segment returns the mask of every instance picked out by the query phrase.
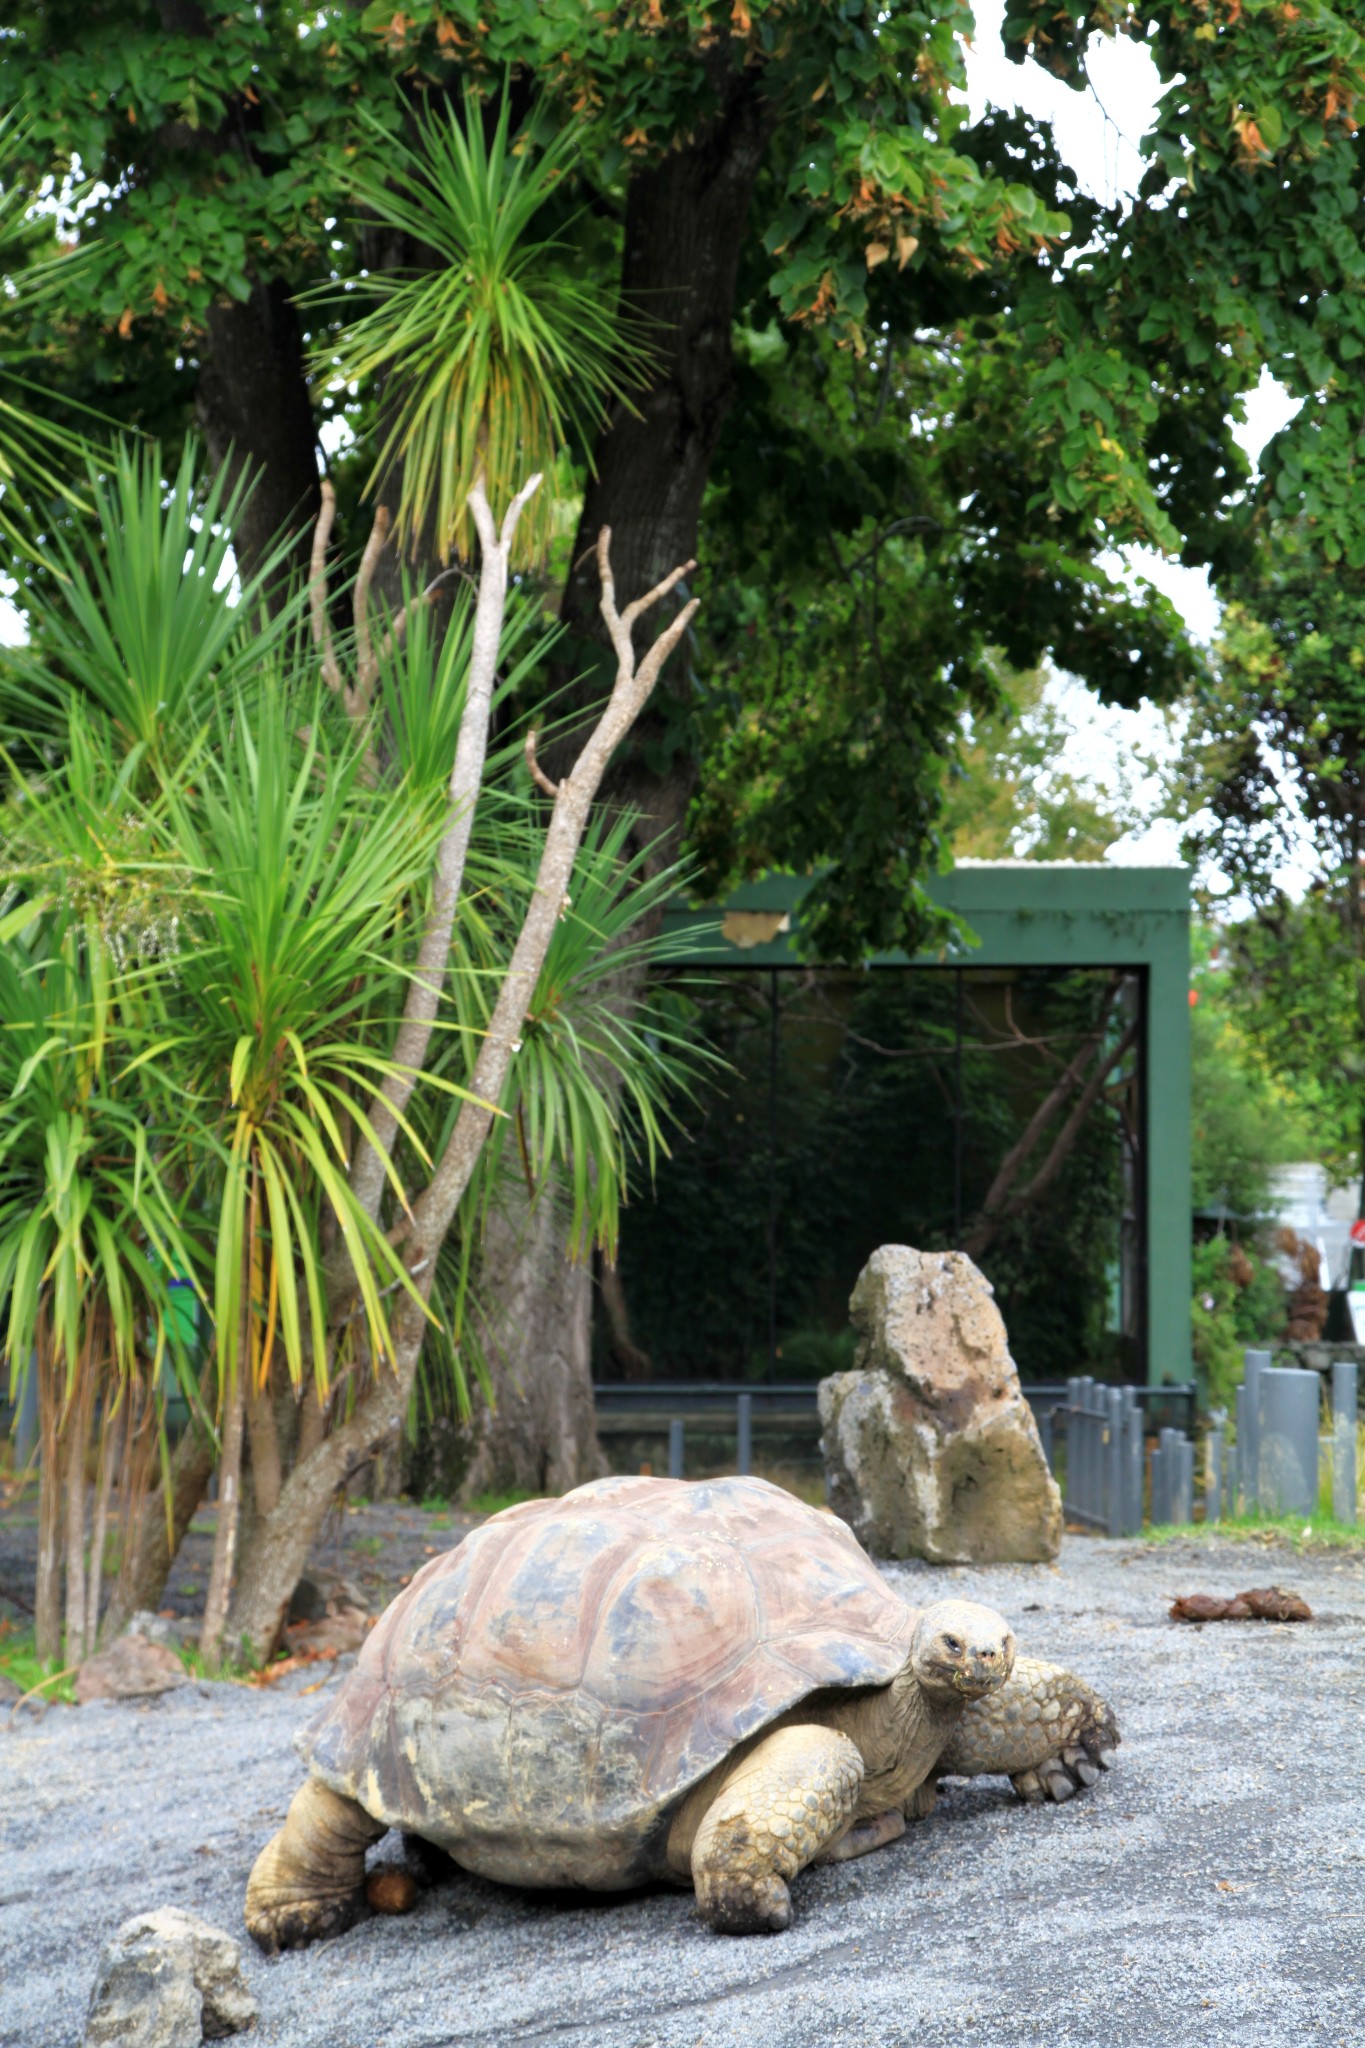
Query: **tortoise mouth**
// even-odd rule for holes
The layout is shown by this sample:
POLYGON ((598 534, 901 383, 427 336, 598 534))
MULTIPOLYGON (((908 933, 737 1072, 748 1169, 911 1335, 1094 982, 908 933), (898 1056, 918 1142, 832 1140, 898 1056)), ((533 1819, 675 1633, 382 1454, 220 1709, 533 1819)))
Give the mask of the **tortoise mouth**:
POLYGON ((955 1691, 969 1700, 975 1700, 986 1696, 997 1689, 1002 1681, 1003 1674, 993 1672, 978 1676, 960 1671, 953 1674, 952 1683, 955 1691))
POLYGON ((935 1683, 955 1695, 968 1701, 974 1701, 985 1697, 998 1689, 1008 1674, 1002 1669, 972 1671, 959 1665, 941 1663, 933 1668, 932 1678, 935 1683))

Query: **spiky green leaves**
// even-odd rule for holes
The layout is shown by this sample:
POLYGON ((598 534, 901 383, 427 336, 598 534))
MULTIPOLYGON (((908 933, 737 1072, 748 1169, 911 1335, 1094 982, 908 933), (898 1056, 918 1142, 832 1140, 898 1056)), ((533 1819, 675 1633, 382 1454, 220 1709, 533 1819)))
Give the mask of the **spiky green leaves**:
POLYGON ((92 1343, 97 1349, 96 1369, 116 1368, 107 1393, 112 1402, 121 1382, 175 1349, 177 1326, 169 1301, 169 1277, 195 1272, 193 1235, 157 1159, 175 1124, 166 1090, 165 1047, 114 988, 107 956, 89 949, 69 921, 38 919, 0 948, 0 1096, 6 1107, 0 1137, 0 1303, 7 1320, 6 1351, 12 1392, 17 1393, 41 1334, 46 1354, 58 1361, 69 1396, 92 1343))
MULTIPOLYGON (((646 355, 643 331, 581 274, 566 236, 537 234, 537 221, 575 161, 572 133, 564 130, 543 148, 532 134, 512 138, 505 94, 489 140, 478 96, 466 90, 462 119, 451 109, 416 115, 413 147, 385 143, 386 178, 362 174, 353 191, 364 209, 433 255, 434 268, 364 280, 379 303, 350 326, 321 362, 342 381, 379 380, 391 418, 371 484, 383 492, 401 464, 397 530, 400 541, 430 540, 441 559, 472 552, 464 500, 481 472, 493 505, 502 505, 529 474, 549 471, 571 434, 588 446, 612 399, 625 402, 646 355)), ((549 492, 533 499, 517 530, 521 560, 538 559, 550 538, 554 512, 549 492)))

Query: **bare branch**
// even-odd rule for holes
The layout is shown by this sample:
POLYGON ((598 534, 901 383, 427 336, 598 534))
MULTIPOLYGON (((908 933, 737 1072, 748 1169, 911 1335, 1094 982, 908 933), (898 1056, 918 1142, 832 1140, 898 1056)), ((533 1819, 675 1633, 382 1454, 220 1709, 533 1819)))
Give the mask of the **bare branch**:
MULTIPOLYGON (((1069 1157, 1090 1110, 1101 1093, 1108 1078, 1136 1042, 1137 1026, 1134 1022, 1108 1054, 1101 1051, 1090 1076, 1050 1148, 1047 1158, 1028 1184, 1010 1199, 1005 1199, 1009 1183, 997 1193, 1003 1174, 1003 1167, 981 1213, 964 1240, 963 1248, 972 1259, 979 1259, 1002 1226, 1034 1202, 1050 1186, 1069 1157)), ((1048 1098, 1051 1112, 1057 1107, 1066 1083, 1065 1076, 1048 1098)))
POLYGON ((534 782, 543 792, 553 798, 558 795, 559 785, 550 778, 539 765, 536 750, 537 735, 533 728, 528 730, 525 741, 525 755, 528 767, 534 782))
POLYGON ((542 473, 537 472, 532 475, 511 502, 504 516, 500 536, 500 545, 505 551, 509 551, 523 510, 542 482, 542 473))
POLYGON ((315 526, 311 553, 309 582, 312 640, 320 654, 323 677, 330 689, 340 695, 344 695, 344 683, 336 657, 327 608, 326 552, 336 517, 336 494, 329 479, 324 478, 320 483, 321 506, 315 526))
POLYGON ((665 660, 686 631, 699 605, 691 599, 637 664, 627 622, 688 573, 679 569, 623 615, 617 613, 609 553, 609 532, 604 528, 597 549, 602 585, 601 611, 618 658, 617 674, 609 702, 569 774, 560 781, 542 850, 535 887, 469 1083, 471 1094, 464 1102, 428 1188, 414 1206, 414 1239, 424 1247, 439 1245, 470 1182, 498 1103, 523 1034, 524 1020, 552 940, 590 810, 613 752, 645 705, 665 660))
POLYGON ((1049 1092, 1038 1106, 1019 1138, 1000 1163, 982 1206, 981 1220, 983 1224, 996 1216, 1003 1206, 1020 1171, 1054 1117, 1073 1090, 1081 1085, 1083 1073, 1096 1047, 1100 1044, 1117 987, 1111 983, 1105 993, 1095 1027, 1066 1066, 1049 1092))
POLYGON ((430 906, 393 1051, 394 1070, 369 1105, 369 1121, 378 1145, 358 1144, 351 1175, 351 1191, 370 1218, 378 1214, 398 1122, 424 1064, 448 966, 454 920, 484 767, 492 701, 508 587, 510 549, 521 514, 542 480, 537 474, 512 498, 498 534, 481 479, 475 483, 468 502, 483 546, 467 689, 449 787, 450 821, 437 853, 430 906))
POLYGON ((380 505, 376 509, 371 532, 362 557, 356 581, 353 600, 357 661, 357 685, 347 705, 353 715, 362 715, 368 708, 378 667, 378 662, 369 628, 369 602, 371 582, 389 534, 390 514, 387 507, 380 505))
POLYGON ((444 583, 465 573, 463 565, 457 564, 437 574, 421 593, 404 604, 394 618, 376 657, 376 669, 380 668, 402 642, 410 615, 423 608, 444 583))

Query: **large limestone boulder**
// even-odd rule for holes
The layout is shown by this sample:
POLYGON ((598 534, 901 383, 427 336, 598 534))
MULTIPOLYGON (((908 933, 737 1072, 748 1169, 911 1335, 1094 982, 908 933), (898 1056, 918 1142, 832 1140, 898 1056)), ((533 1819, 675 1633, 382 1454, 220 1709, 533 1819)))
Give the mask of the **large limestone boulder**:
POLYGON ((1061 1548, 1062 1508, 1030 1409, 1024 1398, 991 1286, 967 1256, 885 1245, 873 1254, 854 1287, 849 1309, 859 1340, 854 1370, 820 1382, 819 1401, 830 1504, 873 1554, 959 1563, 1052 1560, 1061 1548))

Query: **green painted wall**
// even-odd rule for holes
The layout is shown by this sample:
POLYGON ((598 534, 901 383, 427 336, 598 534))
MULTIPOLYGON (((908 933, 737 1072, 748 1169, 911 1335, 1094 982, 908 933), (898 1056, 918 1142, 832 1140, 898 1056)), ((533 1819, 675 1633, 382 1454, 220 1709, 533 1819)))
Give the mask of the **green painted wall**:
MULTIPOLYGON (((977 941, 916 959, 914 965, 1005 967, 1120 967, 1141 972, 1145 989, 1145 1145, 1147 1249, 1146 1304, 1149 1380, 1185 1383, 1193 1378, 1190 1317, 1191 1291, 1190 907, 1188 870, 1084 863, 968 863, 933 881, 929 890, 940 904, 963 918, 977 941)), ((688 960, 704 966, 793 967, 801 899, 811 884, 804 878, 776 874, 743 886, 720 907, 674 906, 665 919, 671 933, 691 936, 688 960)), ((870 964, 906 964, 906 955, 895 953, 870 964)))

